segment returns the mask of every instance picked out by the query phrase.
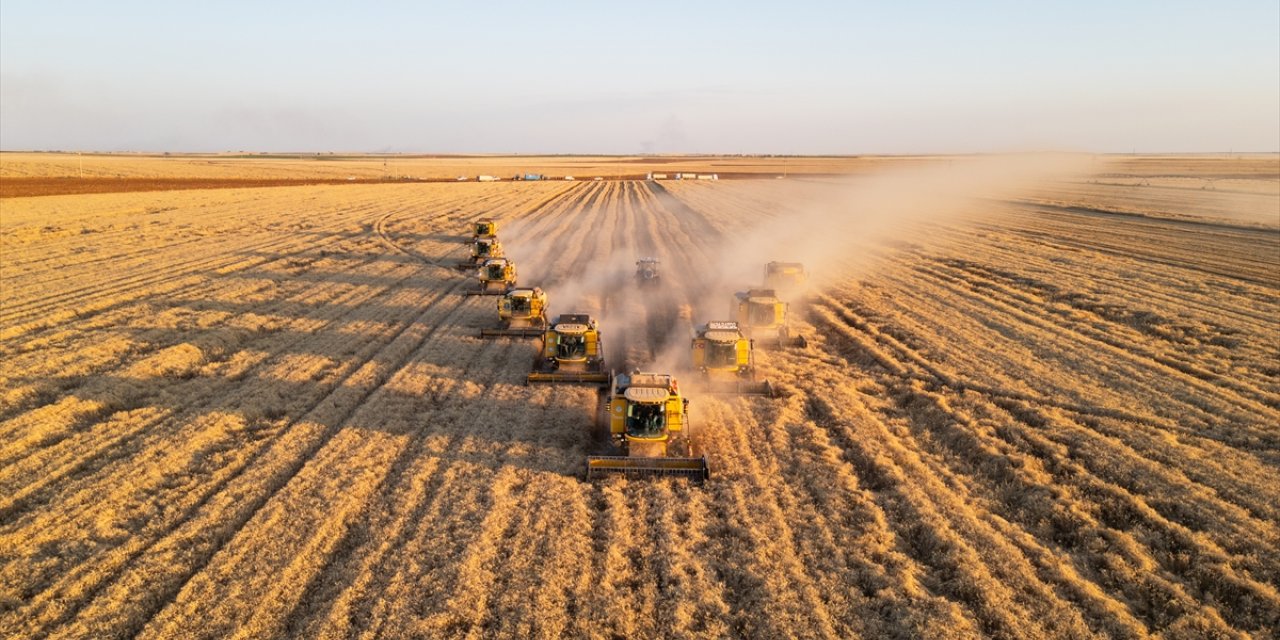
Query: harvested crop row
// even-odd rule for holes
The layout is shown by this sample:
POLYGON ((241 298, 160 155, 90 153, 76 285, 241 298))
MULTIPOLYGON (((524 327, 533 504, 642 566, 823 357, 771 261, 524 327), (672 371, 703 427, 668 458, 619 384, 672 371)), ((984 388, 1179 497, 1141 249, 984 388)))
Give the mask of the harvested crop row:
MULTIPOLYGON (((778 400, 690 395, 691 418, 714 475, 705 486, 667 480, 581 481, 583 457, 596 449, 597 396, 590 388, 523 385, 535 348, 525 340, 481 341, 475 331, 494 322, 493 298, 463 298, 470 275, 448 268, 464 256, 468 221, 492 216, 524 283, 546 288, 553 313, 587 310, 601 319, 609 364, 685 372, 690 325, 722 317, 730 293, 755 278, 720 277, 721 262, 758 226, 830 209, 841 184, 768 180, 712 184, 623 182, 354 186, 147 196, 146 206, 175 206, 164 214, 127 213, 102 234, 24 233, 21 255, 24 309, 48 300, 94 307, 114 284, 131 290, 118 305, 38 323, 17 315, 1 348, 29 370, 4 380, 0 480, 10 491, 0 532, 0 624, 24 634, 57 637, 301 637, 490 636, 778 637, 802 631, 816 637, 1120 637, 1265 634, 1276 626, 1280 506, 1272 494, 1280 388, 1269 365, 1280 303, 1269 274, 1272 236, 1249 230, 1004 203, 973 217, 921 222, 919 236, 891 243, 856 237, 824 270, 822 291, 792 308, 809 348, 756 351, 760 372, 786 393, 778 400), (663 286, 642 293, 633 286, 634 260, 647 254, 662 260, 663 286), (130 236, 131 216, 173 216, 147 236, 130 236), (47 272, 63 259, 86 276, 79 282, 47 272), (191 224, 191 236, 162 240, 166 224, 191 224), (115 260, 128 268, 113 279, 92 271, 115 260)), ((93 224, 89 211, 49 210, 55 225, 93 224)))

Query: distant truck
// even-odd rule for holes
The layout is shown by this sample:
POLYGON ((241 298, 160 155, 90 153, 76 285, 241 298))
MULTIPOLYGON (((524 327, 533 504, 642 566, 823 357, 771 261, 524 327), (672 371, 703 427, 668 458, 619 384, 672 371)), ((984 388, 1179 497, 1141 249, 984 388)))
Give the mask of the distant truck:
POLYGON ((543 180, 544 176, 540 174, 530 174, 523 174, 523 176, 519 176, 518 178, 525 181, 534 181, 543 180))
POLYGON ((476 178, 480 182, 485 182, 500 181, 502 178, 490 175, 480 175, 476 178))

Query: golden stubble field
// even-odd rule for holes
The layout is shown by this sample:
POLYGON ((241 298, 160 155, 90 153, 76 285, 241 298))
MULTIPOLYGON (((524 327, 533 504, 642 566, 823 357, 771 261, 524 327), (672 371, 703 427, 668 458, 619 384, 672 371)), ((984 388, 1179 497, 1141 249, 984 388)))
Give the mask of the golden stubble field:
MULTIPOLYGON (((868 183, 804 176, 709 183, 623 181, 466 184, 358 184, 5 198, 0 207, 0 636, 86 638, 646 637, 1009 638, 1274 637, 1280 617, 1280 160, 1273 156, 1110 158, 1084 176, 982 198, 960 215, 924 216, 858 233, 877 212, 851 205, 868 183), (467 221, 494 216, 526 282, 547 288, 553 312, 583 309, 599 315, 612 364, 678 366, 689 325, 723 313, 738 269, 776 258, 806 260, 804 241, 764 252, 758 230, 791 223, 811 226, 819 286, 795 306, 808 348, 758 353, 762 372, 786 392, 779 400, 692 395, 690 409, 714 473, 701 487, 674 480, 583 482, 597 395, 588 387, 525 387, 533 342, 479 340, 477 330, 494 322, 493 299, 460 296, 470 282, 447 265, 461 256, 467 221), (640 254, 662 259, 667 289, 652 301, 628 289, 624 272, 640 254)), ((3 178, 48 170, 37 166, 6 153, 3 178)), ((216 171, 256 177, 260 167, 224 159, 216 171)))

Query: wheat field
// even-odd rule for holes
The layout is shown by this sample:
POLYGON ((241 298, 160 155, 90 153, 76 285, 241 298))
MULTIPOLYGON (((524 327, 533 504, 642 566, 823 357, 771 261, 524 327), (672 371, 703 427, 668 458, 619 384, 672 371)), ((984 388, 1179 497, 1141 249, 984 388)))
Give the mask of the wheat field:
MULTIPOLYGON (((597 392, 585 386, 525 386, 535 343, 477 337, 496 321, 493 298, 463 296, 469 278, 455 269, 471 219, 493 216, 525 283, 546 288, 553 313, 586 310, 600 317, 610 365, 682 367, 691 326, 724 314, 728 300, 726 255, 757 270, 769 259, 805 259, 803 245, 784 256, 746 251, 742 235, 777 222, 868 216, 833 204, 860 183, 806 175, 751 180, 312 185, 21 197, 0 199, 0 636, 28 638, 563 638, 1275 638, 1280 622, 1280 158, 1110 158, 1087 177, 1045 184, 953 217, 921 217, 884 238, 854 237, 815 270, 817 286, 791 307, 808 347, 756 352, 760 372, 783 392, 779 399, 690 394, 690 413, 713 474, 704 485, 669 479, 584 481, 584 457, 593 451, 597 392), (646 254, 662 260, 664 291, 649 298, 632 294, 626 269, 646 254)), ((8 157, 1 177, 67 174, 76 156, 8 157)), ((94 171, 156 176, 161 161, 108 159, 91 162, 94 171)), ((265 161, 220 159, 216 171, 259 178, 265 161)), ((847 158, 813 171, 881 169, 847 158)))

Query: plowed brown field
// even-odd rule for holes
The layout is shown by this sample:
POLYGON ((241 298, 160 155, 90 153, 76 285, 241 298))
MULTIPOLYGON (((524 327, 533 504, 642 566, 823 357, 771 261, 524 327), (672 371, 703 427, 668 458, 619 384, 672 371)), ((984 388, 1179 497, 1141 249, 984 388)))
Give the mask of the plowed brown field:
MULTIPOLYGON (((472 283, 454 269, 469 220, 492 215, 525 283, 547 288, 553 312, 587 310, 599 316, 613 366, 680 366, 690 325, 725 313, 721 260, 744 230, 805 213, 851 186, 818 180, 329 185, 4 199, 0 227, 0 636, 65 638, 636 637, 1012 638, 1275 637, 1280 619, 1280 194, 1265 170, 1229 190, 1106 178, 1048 185, 964 217, 918 220, 890 242, 861 237, 823 267, 819 287, 794 307, 807 348, 758 351, 761 372, 785 392, 781 399, 692 395, 690 409, 714 475, 702 486, 674 480, 583 481, 584 456, 594 450, 595 390, 523 384, 536 348, 531 341, 478 339, 478 329, 495 323, 494 299, 459 295, 472 283), (628 268, 643 254, 662 259, 665 291, 645 298, 631 292, 628 268)), ((753 264, 805 256, 750 255, 753 264)))

